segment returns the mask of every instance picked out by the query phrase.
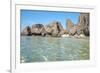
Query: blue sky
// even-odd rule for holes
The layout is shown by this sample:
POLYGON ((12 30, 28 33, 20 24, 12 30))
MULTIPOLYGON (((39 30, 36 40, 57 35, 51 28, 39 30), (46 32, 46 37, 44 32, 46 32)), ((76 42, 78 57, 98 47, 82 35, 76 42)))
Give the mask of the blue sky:
POLYGON ((61 22, 62 25, 65 29, 66 27, 66 20, 69 19, 75 24, 77 24, 79 16, 80 16, 80 13, 78 12, 63 12, 59 11, 59 12, 54 11, 50 11, 36 10, 21 10, 20 15, 21 13, 20 20, 21 18, 20 24, 21 22, 21 29, 25 28, 25 26, 32 26, 34 24, 40 23, 45 25, 50 23, 54 21, 58 21, 61 22))

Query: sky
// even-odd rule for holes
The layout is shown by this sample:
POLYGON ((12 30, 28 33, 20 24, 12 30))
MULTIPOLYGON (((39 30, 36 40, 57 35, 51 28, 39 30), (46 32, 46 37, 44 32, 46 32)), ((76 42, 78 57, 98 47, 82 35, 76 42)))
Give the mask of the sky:
POLYGON ((23 29, 27 26, 31 26, 30 27, 34 24, 40 24, 38 23, 45 25, 46 25, 53 22, 53 21, 57 21, 61 22, 61 23, 64 29, 65 27, 66 29, 66 22, 69 18, 73 23, 74 25, 78 23, 78 19, 80 15, 80 13, 78 12, 66 12, 62 11, 64 12, 60 11, 59 12, 57 11, 50 11, 36 10, 21 10, 20 13, 20 19, 21 29, 23 29))

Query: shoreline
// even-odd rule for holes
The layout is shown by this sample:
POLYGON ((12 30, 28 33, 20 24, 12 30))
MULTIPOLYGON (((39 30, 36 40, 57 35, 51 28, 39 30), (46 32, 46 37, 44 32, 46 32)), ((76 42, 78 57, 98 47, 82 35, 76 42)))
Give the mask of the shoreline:
POLYGON ((41 37, 46 38, 44 37, 49 38, 69 38, 82 39, 87 39, 91 37, 87 36, 83 37, 78 36, 78 37, 73 36, 63 37, 59 36, 59 37, 47 36, 33 36, 35 35, 29 36, 21 35, 21 37, 41 37))

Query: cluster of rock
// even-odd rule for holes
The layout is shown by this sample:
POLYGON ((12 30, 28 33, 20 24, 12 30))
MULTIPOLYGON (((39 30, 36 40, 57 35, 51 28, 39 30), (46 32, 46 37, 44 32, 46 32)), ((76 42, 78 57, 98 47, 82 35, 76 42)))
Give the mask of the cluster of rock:
POLYGON ((68 28, 64 29, 60 22, 56 21, 53 22, 47 25, 39 24, 33 24, 32 27, 28 26, 21 32, 21 35, 30 36, 45 36, 60 37, 70 37, 68 36, 72 37, 71 36, 77 37, 81 36, 79 37, 89 36, 89 14, 87 13, 81 13, 79 17, 79 21, 78 21, 77 25, 74 25, 71 20, 67 20, 66 25, 66 27, 68 28))
POLYGON ((22 35, 26 35, 31 36, 29 35, 40 36, 51 36, 55 37, 60 36, 64 33, 66 32, 63 28, 60 22, 56 21, 53 22, 49 24, 44 26, 43 24, 33 24, 32 27, 27 26, 23 31, 21 34, 22 35))

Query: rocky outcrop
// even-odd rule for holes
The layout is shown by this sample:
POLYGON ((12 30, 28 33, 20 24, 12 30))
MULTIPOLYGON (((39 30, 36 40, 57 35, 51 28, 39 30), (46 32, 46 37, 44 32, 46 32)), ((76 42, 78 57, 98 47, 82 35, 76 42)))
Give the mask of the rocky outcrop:
POLYGON ((45 26, 46 36, 51 36, 52 32, 52 28, 51 30, 52 26, 51 25, 47 25, 45 26))
POLYGON ((22 33, 21 31, 22 36, 23 35, 28 35, 41 36, 51 36, 56 37, 60 36, 65 33, 65 31, 62 26, 60 22, 56 21, 53 22, 45 26, 42 24, 33 24, 31 29, 29 26, 25 27, 25 28, 22 33))
POLYGON ((31 31, 32 35, 40 35, 45 36, 46 32, 45 33, 45 29, 43 25, 44 24, 35 24, 33 25, 32 26, 32 27, 31 31))
POLYGON ((83 37, 91 35, 88 33, 90 33, 89 28, 89 14, 87 13, 81 13, 79 17, 79 20, 77 24, 76 25, 72 23, 73 22, 69 19, 67 20, 66 25, 66 27, 68 28, 64 29, 60 22, 56 21, 54 21, 51 23, 47 25, 39 24, 34 24, 33 23, 32 28, 28 26, 26 27, 25 28, 21 33, 21 35, 26 35, 31 36, 29 35, 40 36, 45 36, 60 37, 78 37, 76 38, 83 37))
POLYGON ((77 32, 77 26, 74 26, 74 25, 71 20, 68 19, 67 22, 66 26, 67 24, 67 30, 69 34, 70 35, 75 35, 77 32))
POLYGON ((66 23, 68 32, 70 32, 70 29, 74 26, 71 20, 69 18, 67 21, 67 25, 66 23))
POLYGON ((80 13, 79 20, 77 24, 78 25, 73 25, 72 21, 71 20, 67 20, 67 29, 69 34, 73 36, 73 35, 78 34, 78 35, 82 34, 86 36, 87 36, 91 35, 88 33, 90 33, 89 28, 89 14, 87 13, 80 13))
POLYGON ((32 29, 28 26, 24 27, 26 28, 21 32, 21 35, 29 36, 32 35, 31 30, 32 29))
POLYGON ((63 32, 63 28, 60 22, 56 21, 53 22, 49 24, 45 27, 46 33, 46 35, 50 35, 54 37, 60 36, 59 32, 60 33, 62 30, 63 32))
POLYGON ((52 34, 51 35, 55 37, 59 35, 59 34, 63 29, 63 28, 60 22, 54 21, 56 22, 51 23, 52 29, 52 34))
POLYGON ((90 31, 89 26, 90 28, 89 23, 89 13, 81 13, 79 19, 79 24, 81 25, 81 29, 85 35, 85 36, 89 36, 90 34, 89 35, 90 31))
POLYGON ((77 26, 74 26, 74 25, 70 19, 68 19, 67 22, 66 26, 67 24, 67 30, 69 35, 75 35, 77 32, 77 26))

